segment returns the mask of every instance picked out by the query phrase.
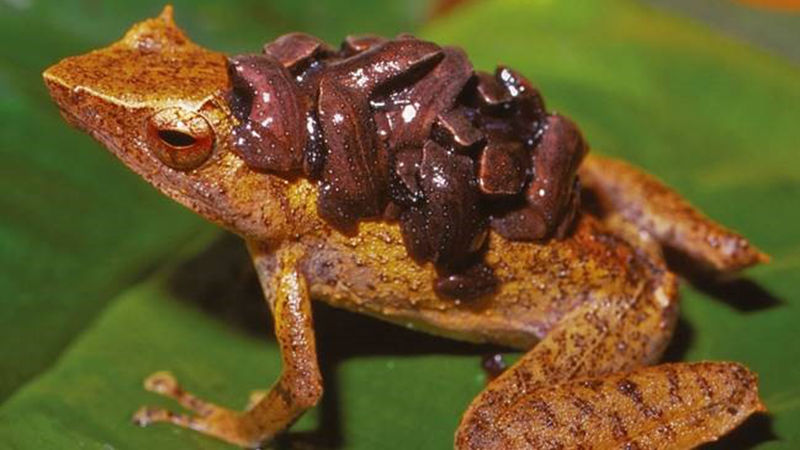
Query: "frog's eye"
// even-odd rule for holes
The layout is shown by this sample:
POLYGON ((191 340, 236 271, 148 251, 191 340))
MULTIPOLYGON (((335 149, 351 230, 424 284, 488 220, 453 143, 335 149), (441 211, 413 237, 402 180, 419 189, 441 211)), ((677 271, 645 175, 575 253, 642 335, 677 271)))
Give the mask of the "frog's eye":
POLYGON ((213 130, 207 120, 198 114, 177 108, 167 108, 156 113, 149 119, 147 135, 150 147, 157 158, 165 164, 174 169, 186 171, 199 167, 209 158, 213 149, 214 141, 214 135, 213 130))

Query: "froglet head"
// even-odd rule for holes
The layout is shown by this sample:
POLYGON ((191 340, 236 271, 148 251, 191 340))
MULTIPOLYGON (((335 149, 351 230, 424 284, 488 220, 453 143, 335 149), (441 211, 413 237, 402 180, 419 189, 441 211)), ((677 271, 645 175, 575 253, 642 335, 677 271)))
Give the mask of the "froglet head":
POLYGON ((231 87, 225 55, 205 49, 191 42, 174 23, 171 6, 167 6, 158 17, 135 24, 121 40, 105 48, 65 59, 44 71, 43 76, 52 97, 68 122, 92 135, 130 168, 167 195, 211 220, 246 237, 276 240, 287 228, 285 209, 288 181, 249 169, 230 147, 230 133, 236 123, 226 99, 231 87))

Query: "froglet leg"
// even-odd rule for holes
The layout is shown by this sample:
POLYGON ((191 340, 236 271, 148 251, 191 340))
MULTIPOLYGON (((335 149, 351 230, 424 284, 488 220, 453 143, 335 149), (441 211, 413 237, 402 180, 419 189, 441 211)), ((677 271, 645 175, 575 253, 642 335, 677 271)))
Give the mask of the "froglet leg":
POLYGON ((617 213, 651 235, 663 246, 672 248, 688 256, 694 262, 718 274, 732 273, 760 262, 767 262, 769 257, 747 242, 745 238, 715 222, 702 214, 677 193, 652 176, 626 162, 589 154, 578 170, 583 187, 595 195, 605 213, 617 213))
POLYGON ((659 358, 669 340, 677 315, 677 291, 675 277, 667 271, 658 252, 645 251, 630 261, 632 270, 645 270, 639 289, 622 295, 595 289, 591 299, 567 315, 531 350, 476 397, 465 413, 456 434, 455 443, 457 449, 557 448, 686 448, 714 439, 737 425, 752 413, 763 409, 758 398, 755 376, 739 365, 730 363, 671 364, 644 368, 659 358))
POLYGON ((309 294, 305 279, 297 270, 297 262, 300 256, 295 248, 282 248, 272 253, 266 246, 255 242, 247 242, 274 318, 276 338, 280 347, 283 365, 282 373, 270 389, 251 396, 249 409, 241 412, 230 410, 201 400, 184 390, 168 372, 158 372, 145 381, 145 389, 173 398, 195 415, 177 414, 161 408, 143 407, 134 415, 134 421, 142 426, 157 422, 167 422, 183 427, 193 429, 239 446, 248 447, 257 447, 285 429, 303 413, 317 403, 322 394, 322 382, 317 359, 309 294))

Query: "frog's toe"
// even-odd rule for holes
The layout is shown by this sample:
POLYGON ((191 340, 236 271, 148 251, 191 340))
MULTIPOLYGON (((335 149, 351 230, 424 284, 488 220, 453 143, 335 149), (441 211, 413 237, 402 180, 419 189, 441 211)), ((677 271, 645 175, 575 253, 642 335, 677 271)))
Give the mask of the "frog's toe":
POLYGON ((215 405, 209 403, 197 397, 185 390, 171 373, 166 371, 159 371, 148 376, 144 381, 143 385, 145 390, 174 399, 182 406, 197 413, 201 417, 208 416, 216 410, 221 408, 215 405))
POLYGON ((132 416, 133 423, 142 427, 161 422, 169 423, 184 428, 191 429, 242 447, 253 448, 257 446, 259 442, 249 438, 248 434, 242 432, 243 428, 241 417, 235 412, 219 407, 213 407, 205 416, 175 413, 169 410, 159 407, 143 406, 132 416))
POLYGON ((155 373, 154 373, 147 377, 144 382, 144 388, 149 391, 166 395, 174 392, 180 388, 176 379, 169 371, 160 371, 155 373))
POLYGON ((157 422, 168 422, 192 428, 190 425, 193 421, 191 417, 187 415, 173 413, 173 412, 163 408, 150 406, 143 406, 133 414, 132 420, 134 424, 143 427, 150 425, 157 422))

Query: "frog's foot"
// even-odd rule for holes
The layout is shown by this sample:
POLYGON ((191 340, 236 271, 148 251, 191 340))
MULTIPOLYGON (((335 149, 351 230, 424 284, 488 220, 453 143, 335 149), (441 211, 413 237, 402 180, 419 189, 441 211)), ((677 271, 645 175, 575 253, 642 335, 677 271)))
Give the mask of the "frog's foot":
POLYGON ((212 413, 214 409, 219 408, 196 397, 187 391, 183 389, 175 378, 170 372, 161 371, 153 374, 146 378, 144 382, 144 386, 145 390, 152 392, 174 399, 183 407, 195 412, 201 416, 206 416, 212 413))
POLYGON ((133 422, 138 425, 145 426, 158 422, 165 422, 201 432, 240 446, 253 447, 259 443, 250 440, 243 430, 243 421, 240 413, 207 402, 195 396, 181 387, 175 378, 168 372, 157 372, 148 377, 144 382, 144 389, 174 399, 183 407, 195 414, 181 414, 159 407, 143 406, 133 415, 133 422))
POLYGON ((623 161, 588 154, 578 171, 586 191, 595 197, 604 216, 619 216, 630 222, 640 230, 652 236, 661 246, 674 250, 687 257, 701 269, 720 274, 732 273, 755 264, 769 261, 769 257, 760 251, 743 237, 706 217, 677 193, 652 176, 623 161))

